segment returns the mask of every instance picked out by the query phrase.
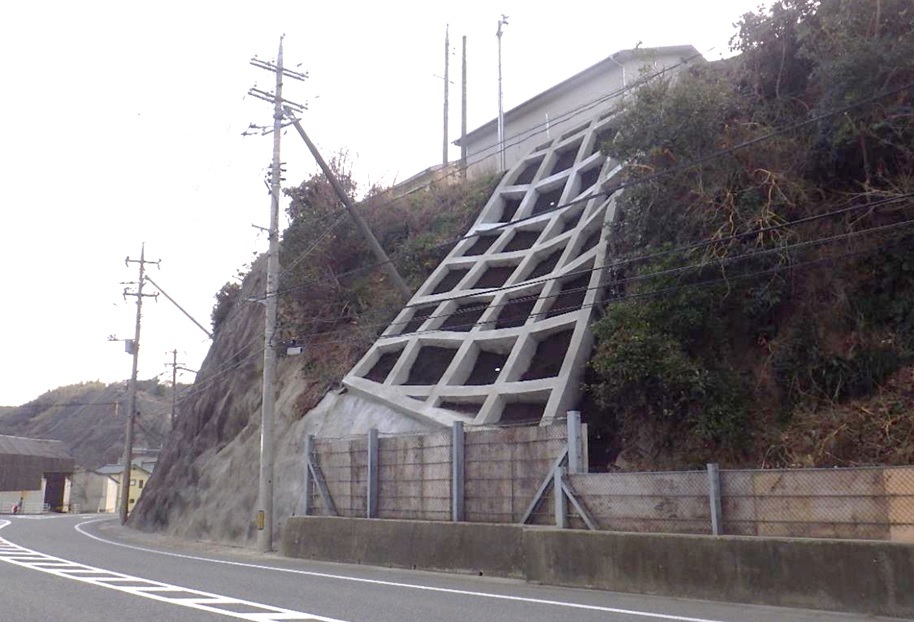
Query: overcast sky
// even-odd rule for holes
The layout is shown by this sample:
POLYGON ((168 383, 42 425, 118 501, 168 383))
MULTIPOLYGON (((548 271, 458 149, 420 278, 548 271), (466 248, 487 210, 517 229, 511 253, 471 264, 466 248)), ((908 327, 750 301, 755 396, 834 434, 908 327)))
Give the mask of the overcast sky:
MULTIPOLYGON (((468 36, 469 129, 479 126, 497 115, 497 23, 501 13, 509 15, 503 38, 504 101, 506 110, 623 48, 692 44, 710 60, 726 55, 735 20, 760 0, 642 0, 638 2, 572 0, 550 3, 513 0, 452 2, 214 2, 161 0, 155 3, 34 0, 4 3, 0 9, 0 119, 0 289, 0 405, 19 405, 59 386, 94 380, 115 382, 130 376, 131 362, 121 343, 108 343, 107 336, 133 337, 135 299, 122 299, 123 283, 137 279, 136 265, 124 266, 125 257, 137 258, 145 241, 148 259, 161 259, 161 268, 151 268, 150 276, 207 328, 216 291, 268 244, 255 227, 269 224, 269 198, 262 182, 271 156, 271 137, 241 137, 249 123, 271 124, 270 104, 245 95, 251 86, 272 90, 271 74, 248 65, 251 56, 274 59, 280 35, 285 34, 285 64, 311 74, 307 83, 286 82, 286 97, 309 106, 302 123, 326 156, 347 149, 361 190, 402 180, 441 161, 444 33, 450 23, 452 92, 450 134, 455 140, 460 127, 460 39, 468 36)), ((161 375, 174 348, 185 367, 198 368, 209 346, 207 337, 164 298, 144 304, 139 378, 161 375)), ((289 132, 282 143, 288 185, 295 184, 317 171, 298 136, 289 132)))

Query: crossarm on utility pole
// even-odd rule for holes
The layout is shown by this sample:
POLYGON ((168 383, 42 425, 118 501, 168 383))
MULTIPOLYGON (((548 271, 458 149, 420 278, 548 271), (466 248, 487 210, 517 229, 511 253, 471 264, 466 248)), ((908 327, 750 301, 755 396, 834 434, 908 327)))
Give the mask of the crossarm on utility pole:
POLYGON ((412 292, 393 264, 368 226, 357 210, 328 165, 303 129, 299 120, 292 115, 291 111, 287 109, 285 115, 291 122, 305 143, 321 169, 331 184, 334 190, 363 236, 370 246, 376 258, 383 266, 386 272, 403 297, 404 301, 408 301, 412 297, 412 292))
POLYGON ((147 275, 145 279, 155 287, 173 304, 211 339, 213 338, 213 334, 209 331, 194 318, 170 296, 162 289, 162 287, 155 282, 147 275))

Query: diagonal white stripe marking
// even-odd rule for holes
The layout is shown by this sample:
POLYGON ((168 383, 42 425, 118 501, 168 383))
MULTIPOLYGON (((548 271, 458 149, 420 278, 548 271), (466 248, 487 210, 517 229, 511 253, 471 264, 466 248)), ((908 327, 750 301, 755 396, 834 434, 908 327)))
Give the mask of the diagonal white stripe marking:
MULTIPOLYGON (((48 555, 16 545, 0 537, 0 561, 60 577, 166 603, 253 622, 277 622, 283 620, 298 620, 318 622, 345 622, 340 620, 210 593, 145 579, 77 563, 48 555), (220 607, 238 605, 255 610, 243 613, 220 607), (168 596, 169 592, 179 593, 183 596, 168 596), (129 582, 134 585, 122 585, 117 582, 129 582)), ((0 530, 7 525, 9 521, 1 521, 0 530)))

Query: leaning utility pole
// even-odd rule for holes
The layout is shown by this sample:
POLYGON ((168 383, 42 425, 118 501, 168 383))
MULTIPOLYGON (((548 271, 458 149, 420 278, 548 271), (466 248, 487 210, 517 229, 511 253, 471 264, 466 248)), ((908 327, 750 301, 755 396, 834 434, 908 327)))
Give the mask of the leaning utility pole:
POLYGON ((160 293, 176 307, 211 339, 213 338, 212 333, 193 317, 152 279, 147 276, 146 280, 151 284, 158 289, 160 293))
POLYGON ((142 293, 145 279, 145 264, 152 263, 158 265, 159 261, 154 262, 145 260, 145 244, 141 248, 141 255, 139 260, 133 260, 128 256, 125 260, 125 265, 132 263, 139 263, 139 275, 136 292, 128 292, 126 288, 123 293, 124 297, 133 296, 137 299, 135 331, 134 340, 127 342, 129 351, 133 356, 131 377, 128 390, 128 406, 124 453, 123 458, 123 470, 121 478, 121 492, 119 502, 120 523, 125 524, 128 514, 128 506, 130 474, 132 470, 132 461, 134 434, 134 427, 136 411, 138 362, 143 298, 156 296, 142 293))
MULTIPOLYGON (((281 36, 275 65, 255 59, 250 60, 253 66, 275 72, 275 90, 271 97, 274 108, 273 121, 273 149, 270 184, 271 206, 265 299, 266 304, 265 319, 262 398, 261 439, 258 504, 256 522, 258 530, 257 547, 260 552, 272 551, 273 525, 273 423, 275 399, 276 366, 277 362, 275 338, 277 329, 279 267, 279 199, 281 188, 280 140, 284 114, 282 106, 290 104, 282 99, 282 77, 286 76, 303 81, 306 75, 283 68, 283 48, 281 36)), ((250 93, 264 100, 263 93, 252 89, 250 93)))
POLYGON ((449 38, 449 24, 446 28, 445 41, 444 76, 444 93, 443 116, 443 151, 442 164, 446 167, 449 161, 448 154, 448 127, 449 105, 449 57, 450 53, 449 38))
POLYGON ((412 292, 372 232, 370 228, 355 208, 353 203, 314 144, 305 132, 299 120, 292 115, 292 111, 287 109, 286 114, 313 156, 356 225, 363 237, 369 245, 379 263, 384 269, 394 285, 399 291, 405 302, 412 297, 412 292))

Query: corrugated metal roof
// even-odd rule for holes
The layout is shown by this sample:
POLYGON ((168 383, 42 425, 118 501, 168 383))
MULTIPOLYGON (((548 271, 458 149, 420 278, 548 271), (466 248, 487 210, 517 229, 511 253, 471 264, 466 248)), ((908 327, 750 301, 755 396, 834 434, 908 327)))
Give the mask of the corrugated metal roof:
POLYGON ((0 455, 10 455, 33 456, 51 458, 72 459, 63 442, 54 440, 38 439, 0 435, 0 455))
POLYGON ((123 469, 123 465, 117 464, 108 464, 110 465, 105 465, 94 470, 94 472, 99 474, 106 475, 118 474, 122 473, 123 469))

